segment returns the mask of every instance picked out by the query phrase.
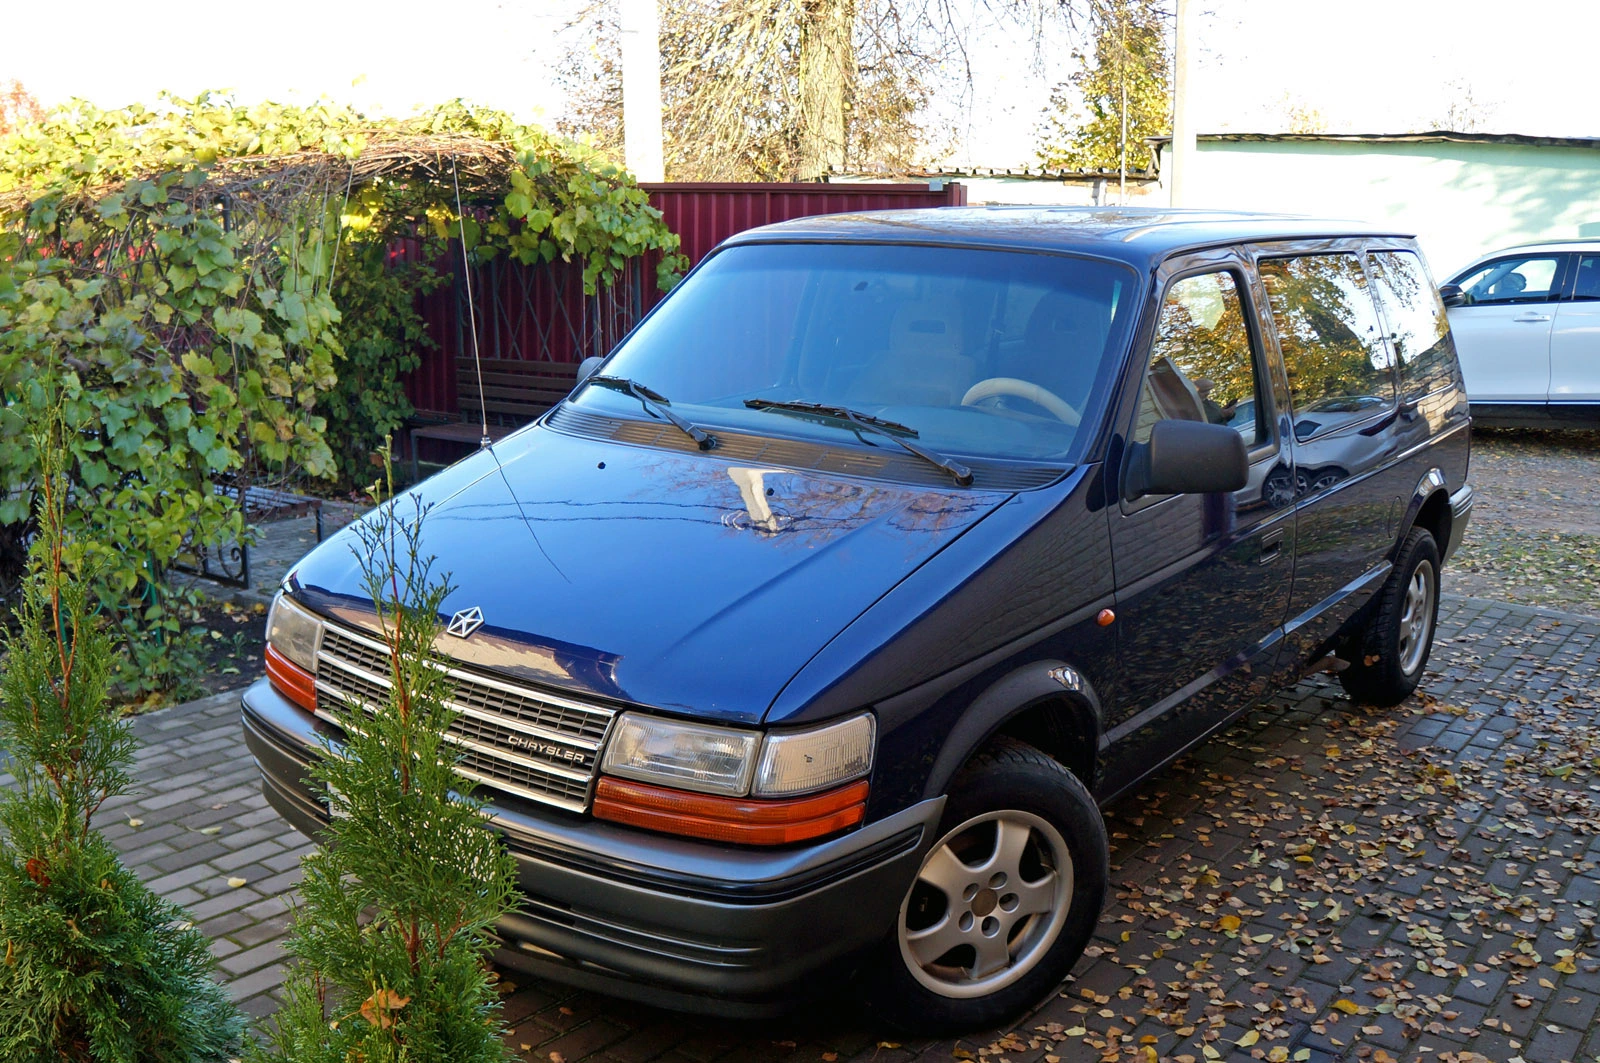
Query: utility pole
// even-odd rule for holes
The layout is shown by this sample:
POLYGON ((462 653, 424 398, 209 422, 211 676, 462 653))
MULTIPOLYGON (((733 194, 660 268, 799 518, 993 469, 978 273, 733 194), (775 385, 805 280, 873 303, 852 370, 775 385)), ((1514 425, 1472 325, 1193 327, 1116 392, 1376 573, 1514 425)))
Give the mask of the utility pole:
POLYGON ((1186 187, 1196 151, 1195 133, 1191 123, 1188 102, 1192 74, 1190 44, 1195 29, 1191 0, 1175 0, 1175 29, 1173 95, 1173 132, 1168 183, 1171 206, 1190 206, 1186 187))
POLYGON ((662 138, 658 0, 621 0, 621 35, 625 164, 639 182, 659 182, 664 180, 664 159, 662 138))
POLYGON ((1127 97, 1128 55, 1126 39, 1126 0, 1119 7, 1119 89, 1120 93, 1119 108, 1119 198, 1121 205, 1127 205, 1126 181, 1127 171, 1128 101, 1127 97))

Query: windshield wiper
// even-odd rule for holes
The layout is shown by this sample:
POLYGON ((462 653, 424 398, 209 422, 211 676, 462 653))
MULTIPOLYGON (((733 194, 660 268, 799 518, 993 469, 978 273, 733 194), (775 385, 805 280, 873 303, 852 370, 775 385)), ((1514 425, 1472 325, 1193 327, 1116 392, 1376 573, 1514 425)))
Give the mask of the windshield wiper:
POLYGON ((622 391, 638 399, 645 408, 666 420, 694 440, 701 450, 711 450, 719 444, 717 438, 670 410, 670 401, 658 392, 629 378, 605 375, 589 376, 584 382, 598 384, 622 391))
POLYGON ((959 486, 971 486, 973 475, 970 469, 959 462, 941 455, 909 440, 905 436, 918 437, 917 431, 909 426, 859 412, 844 406, 798 401, 780 401, 761 399, 745 399, 744 406, 754 409, 797 413, 843 420, 859 428, 875 432, 888 438, 913 455, 949 473, 959 486))

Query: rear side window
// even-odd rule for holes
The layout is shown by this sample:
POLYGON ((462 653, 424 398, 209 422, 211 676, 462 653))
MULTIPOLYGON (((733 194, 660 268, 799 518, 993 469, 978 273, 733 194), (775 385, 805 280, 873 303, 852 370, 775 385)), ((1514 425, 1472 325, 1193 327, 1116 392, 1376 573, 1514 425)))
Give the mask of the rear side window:
POLYGON ((1291 388, 1295 438, 1302 440, 1363 419, 1393 404, 1395 388, 1391 354, 1384 338, 1357 254, 1341 253, 1261 260, 1259 266, 1291 388))
POLYGON ((1573 301, 1600 301, 1600 256, 1592 255, 1581 255, 1576 270, 1572 297, 1573 301))
POLYGON ((1386 251, 1371 255, 1373 284, 1389 327, 1392 346, 1399 362, 1403 391, 1409 396, 1427 395, 1449 385, 1452 379, 1450 360, 1452 352, 1445 309, 1418 256, 1410 252, 1386 251))
POLYGON ((1237 282, 1230 272, 1214 272, 1180 279, 1171 285, 1163 302, 1132 439, 1147 443, 1154 424, 1163 419, 1191 420, 1230 425, 1240 433, 1248 448, 1263 440, 1255 361, 1237 282))

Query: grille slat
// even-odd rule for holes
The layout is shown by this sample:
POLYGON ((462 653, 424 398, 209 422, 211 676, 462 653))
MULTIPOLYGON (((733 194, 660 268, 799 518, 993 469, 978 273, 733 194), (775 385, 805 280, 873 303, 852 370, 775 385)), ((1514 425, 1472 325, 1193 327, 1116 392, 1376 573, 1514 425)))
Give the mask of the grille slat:
MULTIPOLYGON (((477 782, 534 800, 577 811, 587 808, 601 744, 615 711, 610 708, 580 703, 450 665, 446 666, 445 700, 458 714, 445 737, 464 751, 457 770, 477 782)), ((328 624, 324 629, 317 679, 318 692, 371 714, 388 701, 390 668, 387 648, 381 642, 328 624)), ((337 723, 328 713, 318 713, 337 723)))

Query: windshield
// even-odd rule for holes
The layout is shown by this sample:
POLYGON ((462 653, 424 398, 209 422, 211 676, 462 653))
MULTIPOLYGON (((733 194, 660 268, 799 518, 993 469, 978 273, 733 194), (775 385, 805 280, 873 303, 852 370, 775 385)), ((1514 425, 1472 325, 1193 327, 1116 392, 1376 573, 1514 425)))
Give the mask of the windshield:
MULTIPOLYGON (((905 427, 922 446, 943 453, 1029 460, 1072 460, 1080 424, 1093 410, 1134 312, 1132 270, 1102 261, 1021 252, 861 244, 775 244, 736 246, 714 256, 633 334, 605 366, 605 375, 635 381, 670 400, 672 411, 694 424, 767 435, 793 436, 894 448, 894 441, 863 431, 847 419, 772 407, 797 402, 839 407, 905 427)), ((636 399, 613 388, 590 386, 574 397, 578 405, 621 416, 649 416, 636 399)))

